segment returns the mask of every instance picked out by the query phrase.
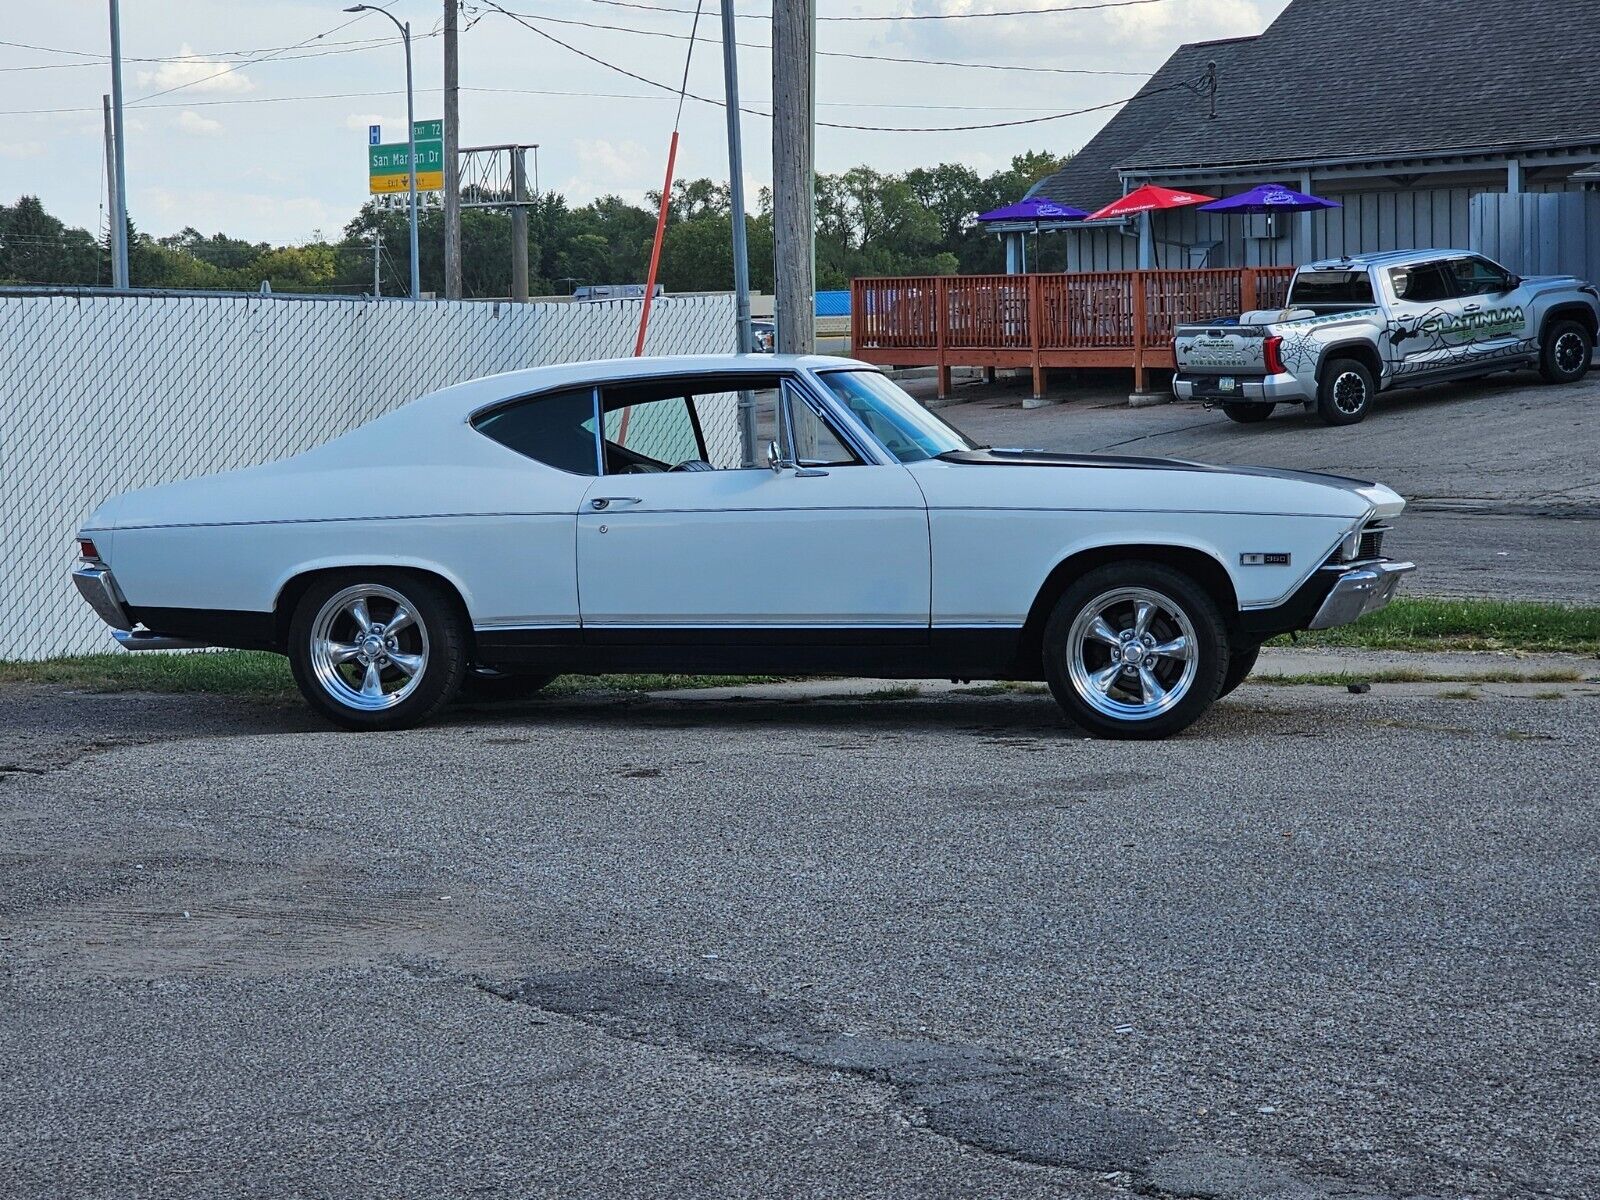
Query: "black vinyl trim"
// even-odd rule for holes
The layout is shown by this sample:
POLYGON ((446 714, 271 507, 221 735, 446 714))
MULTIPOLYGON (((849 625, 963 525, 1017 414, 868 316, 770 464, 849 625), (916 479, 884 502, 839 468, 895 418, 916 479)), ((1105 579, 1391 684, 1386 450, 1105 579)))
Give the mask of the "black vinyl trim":
POLYGON ((1110 455, 1056 453, 1037 450, 991 448, 982 450, 945 452, 937 457, 943 462, 972 465, 1076 467, 1081 468, 1162 470, 1286 479, 1364 487, 1374 486, 1372 481, 1326 473, 1243 466, 1218 466, 1170 458, 1110 455))
POLYGON ((141 624, 153 633, 226 648, 276 651, 280 650, 274 613, 236 610, 130 607, 129 614, 136 624, 141 624))

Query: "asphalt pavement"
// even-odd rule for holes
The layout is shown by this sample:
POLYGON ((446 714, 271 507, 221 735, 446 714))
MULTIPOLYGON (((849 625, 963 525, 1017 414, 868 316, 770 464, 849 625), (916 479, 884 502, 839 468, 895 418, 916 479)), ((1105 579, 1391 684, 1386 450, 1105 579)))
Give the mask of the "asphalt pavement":
POLYGON ((296 704, 0 688, 0 1189, 9 1200, 97 1197, 1187 1197, 1238 1200, 1595 1196, 1600 1193, 1600 921, 1595 882, 1600 687, 1573 681, 1508 690, 1441 684, 1339 688, 1248 684, 1182 737, 1153 745, 1087 741, 1033 691, 649 699, 580 698, 456 712, 440 726, 362 737, 323 730, 296 704))
MULTIPOLYGON (((1167 403, 1145 408, 1128 407, 1125 375, 1051 376, 1051 395, 1064 403, 1025 411, 1023 379, 957 387, 941 414, 983 444, 1069 451, 1172 456, 1222 464, 1242 463, 1334 472, 1381 480, 1406 496, 1411 506, 1388 543, 1391 552, 1414 557, 1420 570, 1406 582, 1406 591, 1600 604, 1600 375, 1599 369, 1581 384, 1554 388, 1528 372, 1382 395, 1370 417, 1356 426, 1330 428, 1298 407, 1281 407, 1265 424, 1239 425, 1197 403, 1167 403)), ((908 381, 906 387, 925 401, 934 395, 930 379, 908 381)))

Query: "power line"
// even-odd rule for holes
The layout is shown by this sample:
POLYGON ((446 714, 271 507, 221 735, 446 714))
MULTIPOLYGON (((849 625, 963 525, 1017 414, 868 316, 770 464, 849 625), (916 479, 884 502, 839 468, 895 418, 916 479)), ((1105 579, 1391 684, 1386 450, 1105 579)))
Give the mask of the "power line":
MULTIPOLYGON (((271 61, 289 61, 356 53, 393 45, 392 37, 331 42, 304 54, 287 54, 297 46, 192 53, 178 56, 124 56, 123 62, 187 65, 199 64, 208 65, 258 57, 277 51, 271 61)), ((0 45, 51 53, 76 56, 88 60, 68 63, 40 63, 0 68, 0 72, 14 72, 38 70, 105 67, 111 56, 61 48, 0 40, 0 45)), ((414 41, 440 36, 436 33, 414 34, 414 41)))
MULTIPOLYGON (((994 64, 838 51, 817 50, 818 56, 864 61, 885 62, 988 70, 1069 75, 1122 76, 1145 78, 1150 73, 1142 72, 1078 68, 1046 67, 1012 64, 994 64)), ((674 40, 687 40, 687 35, 663 30, 649 30, 598 22, 528 13, 518 13, 514 15, 541 22, 674 40)), ((773 49, 769 43, 738 41, 739 48, 766 51, 773 49)))
MULTIPOLYGON (((880 22, 954 20, 1043 15, 1133 7, 1166 2, 1168 0, 1091 0, 1087 3, 1050 6, 1039 8, 973 12, 888 15, 817 15, 817 22, 880 22)), ((615 7, 666 13, 692 13, 691 9, 642 2, 638 0, 590 0, 590 2, 615 7)), ((771 13, 735 13, 739 19, 771 20, 771 13)), ((491 8, 499 7, 490 3, 491 8)))
MULTIPOLYGON (((1112 101, 1044 116, 958 126, 922 127, 883 126, 821 121, 815 123, 820 127, 859 131, 904 133, 917 132, 968 132, 1036 124, 1102 111, 1124 105, 1132 96, 1112 101)), ((532 24, 527 20, 489 0, 488 6, 539 36, 588 61, 651 87, 678 95, 679 89, 624 68, 583 50, 532 24)), ((686 91, 687 96, 703 103, 725 108, 724 101, 686 91)), ((741 106, 740 111, 770 119, 771 114, 741 106)), ((1142 93, 1146 96, 1184 85, 1175 84, 1142 93)), ((1137 2, 1154 2, 1154 0, 1137 0, 1137 2)), ((603 0, 618 3, 623 0, 603 0)))

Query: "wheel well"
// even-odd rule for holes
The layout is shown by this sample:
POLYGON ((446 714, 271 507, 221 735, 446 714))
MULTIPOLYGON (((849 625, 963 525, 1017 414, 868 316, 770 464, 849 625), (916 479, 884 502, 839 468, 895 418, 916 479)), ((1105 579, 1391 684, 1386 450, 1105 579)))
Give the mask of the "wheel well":
POLYGON ((1230 628, 1237 622, 1239 614, 1238 596, 1223 564, 1206 552, 1181 546, 1136 544, 1097 547, 1074 554, 1054 567, 1042 585, 1031 607, 1018 643, 1017 666, 1022 671, 1037 670, 1042 657, 1044 629, 1057 601, 1069 586, 1088 571, 1110 563, 1138 561, 1154 562, 1184 572, 1203 588, 1217 604, 1230 628))
POLYGON ((455 584, 440 574, 420 568, 395 566, 383 564, 350 564, 307 571, 290 578, 280 590, 273 611, 274 635, 279 649, 287 649, 289 628, 300 601, 315 580, 330 575, 368 569, 403 574, 427 580, 439 586, 457 605, 469 638, 473 636, 470 614, 455 584))
POLYGON ((1540 333, 1541 343, 1545 332, 1554 321, 1569 319, 1574 320, 1587 330, 1592 340, 1600 340, 1600 325, 1592 309, 1587 304, 1573 303, 1552 309, 1547 315, 1540 333))
POLYGON ((1323 354, 1319 362, 1318 373, 1318 385, 1322 380, 1322 368, 1329 362, 1342 358, 1353 359, 1369 369, 1375 384, 1382 378, 1382 365, 1380 357, 1376 349, 1368 343, 1358 341, 1338 344, 1328 348, 1323 354))

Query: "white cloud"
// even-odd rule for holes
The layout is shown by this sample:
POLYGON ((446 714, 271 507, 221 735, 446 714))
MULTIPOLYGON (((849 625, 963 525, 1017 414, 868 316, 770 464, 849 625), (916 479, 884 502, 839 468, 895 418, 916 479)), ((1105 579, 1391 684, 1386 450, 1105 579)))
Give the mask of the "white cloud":
POLYGON ((580 172, 589 180, 591 186, 604 191, 607 187, 638 188, 650 186, 650 177, 659 175, 662 166, 649 157, 640 143, 631 140, 615 143, 606 139, 577 139, 575 145, 580 172))
POLYGON ((256 84, 241 70, 232 69, 233 64, 209 60, 195 55, 188 43, 183 43, 177 60, 161 64, 155 71, 139 71, 138 78, 139 85, 159 90, 181 87, 193 92, 240 93, 253 91, 256 84))
POLYGON ((201 136, 210 136, 220 133, 223 129, 222 123, 189 110, 183 110, 176 120, 177 127, 185 133, 201 136))
POLYGON ((42 157, 47 152, 45 143, 38 141, 25 141, 23 142, 0 143, 0 157, 19 159, 29 159, 42 157))
POLYGON ((368 113, 350 113, 345 117, 344 124, 346 129, 366 133, 370 125, 380 125, 392 135, 396 141, 403 139, 406 126, 403 115, 368 113))

